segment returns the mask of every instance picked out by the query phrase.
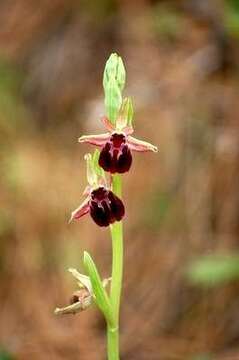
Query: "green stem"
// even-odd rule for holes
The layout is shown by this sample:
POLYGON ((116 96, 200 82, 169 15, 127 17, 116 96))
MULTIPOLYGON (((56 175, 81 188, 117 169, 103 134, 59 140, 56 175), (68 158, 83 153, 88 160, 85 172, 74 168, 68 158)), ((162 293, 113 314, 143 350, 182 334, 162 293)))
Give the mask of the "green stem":
MULTIPOLYGON (((111 226, 112 248, 112 276, 110 298, 112 305, 115 323, 115 328, 113 329, 108 326, 107 328, 108 348, 108 360, 119 360, 119 319, 120 301, 122 284, 123 266, 123 229, 122 222, 116 222, 111 226)), ((113 181, 112 190, 117 196, 121 197, 121 190, 122 184, 120 175, 113 175, 113 181)))
POLYGON ((123 261, 123 236, 122 221, 114 224, 111 228, 112 244, 113 255, 112 264, 112 271, 111 294, 111 300, 113 311, 115 318, 115 320, 118 324, 119 320, 119 316, 120 300, 122 283, 123 261))
POLYGON ((107 346, 108 360, 119 360, 119 334, 118 329, 111 329, 108 325, 107 327, 107 346))

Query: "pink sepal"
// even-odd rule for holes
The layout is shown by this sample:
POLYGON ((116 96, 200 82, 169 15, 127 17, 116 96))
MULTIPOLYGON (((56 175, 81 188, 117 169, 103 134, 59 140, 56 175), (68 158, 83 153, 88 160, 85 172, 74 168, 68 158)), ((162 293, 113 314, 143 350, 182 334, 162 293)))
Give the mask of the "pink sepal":
POLYGON ((89 197, 87 197, 81 205, 75 210, 71 213, 71 217, 69 221, 69 224, 72 220, 76 220, 80 218, 88 213, 90 209, 89 202, 89 197))
POLYGON ((104 125, 109 132, 111 132, 115 131, 115 127, 114 126, 106 116, 102 116, 104 117, 101 117, 101 120, 104 125))
POLYGON ((147 142, 140 140, 137 139, 131 136, 128 136, 127 138, 127 142, 129 146, 130 149, 134 151, 143 152, 150 151, 157 152, 158 150, 159 149, 155 146, 147 142))
POLYGON ((87 185, 83 192, 83 196, 89 196, 91 191, 91 186, 89 185, 87 185))
POLYGON ((85 142, 93 145, 100 146, 100 147, 104 146, 107 141, 108 141, 110 137, 110 133, 103 133, 105 134, 95 135, 91 135, 81 136, 78 140, 78 142, 85 142))

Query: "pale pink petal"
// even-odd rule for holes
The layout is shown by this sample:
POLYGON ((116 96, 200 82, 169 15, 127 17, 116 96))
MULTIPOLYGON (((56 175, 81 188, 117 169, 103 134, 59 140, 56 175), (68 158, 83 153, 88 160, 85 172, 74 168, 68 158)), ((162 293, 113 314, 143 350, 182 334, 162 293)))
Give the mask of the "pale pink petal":
POLYGON ((102 116, 104 117, 101 117, 101 120, 105 126, 107 130, 111 132, 115 131, 115 127, 114 126, 106 116, 102 116))
POLYGON ((72 220, 76 220, 88 213, 90 209, 89 202, 89 197, 87 197, 83 203, 75 210, 71 213, 71 217, 69 221, 69 224, 72 220))
POLYGON ((111 135, 110 133, 103 133, 105 134, 82 136, 78 139, 78 142, 85 142, 94 145, 102 147, 109 139, 111 135))
POLYGON ((127 142, 129 146, 130 149, 135 151, 142 152, 150 151, 157 152, 158 150, 159 149, 155 146, 147 142, 140 140, 137 139, 131 136, 128 136, 127 138, 127 142))

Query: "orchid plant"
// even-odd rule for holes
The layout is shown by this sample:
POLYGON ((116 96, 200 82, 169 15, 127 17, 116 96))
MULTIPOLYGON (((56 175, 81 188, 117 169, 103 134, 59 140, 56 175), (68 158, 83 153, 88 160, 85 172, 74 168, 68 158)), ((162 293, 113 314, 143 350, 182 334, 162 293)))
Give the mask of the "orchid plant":
POLYGON ((103 78, 106 114, 102 120, 108 132, 97 135, 84 135, 79 138, 79 143, 88 143, 97 147, 93 154, 85 155, 88 183, 83 194, 85 198, 79 207, 72 212, 70 221, 77 220, 88 213, 97 225, 103 227, 110 227, 112 242, 112 268, 111 277, 102 280, 93 259, 88 253, 84 251, 84 264, 86 275, 81 274, 75 269, 68 269, 78 282, 79 289, 74 292, 70 300, 70 304, 62 308, 56 308, 55 314, 75 314, 89 308, 94 302, 98 307, 106 320, 107 330, 107 346, 108 360, 119 360, 119 316, 123 268, 123 227, 122 220, 125 215, 125 209, 122 199, 122 191, 121 174, 129 171, 132 164, 132 151, 144 152, 149 151, 158 152, 157 147, 147 142, 132 137, 133 129, 132 123, 133 119, 133 107, 131 98, 123 98, 122 94, 125 84, 126 74, 122 58, 113 52, 106 63, 103 78), (110 282, 110 292, 105 288, 110 282))

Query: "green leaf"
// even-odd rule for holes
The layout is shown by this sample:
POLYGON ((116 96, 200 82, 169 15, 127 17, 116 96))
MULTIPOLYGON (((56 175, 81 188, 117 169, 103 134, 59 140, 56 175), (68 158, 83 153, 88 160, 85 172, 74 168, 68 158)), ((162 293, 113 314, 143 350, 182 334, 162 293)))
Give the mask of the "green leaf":
POLYGON ((114 327, 114 320, 112 308, 109 297, 108 296, 103 286, 102 281, 99 274, 95 264, 89 253, 85 251, 84 254, 84 265, 87 272, 90 278, 96 303, 99 308, 105 316, 106 320, 110 326, 114 327))
POLYGON ((0 349, 0 360, 13 360, 14 358, 9 352, 4 349, 0 349))
POLYGON ((192 283, 204 286, 214 286, 223 284, 239 278, 239 256, 237 255, 225 256, 227 255, 215 255, 213 256, 206 256, 194 262, 189 268, 187 274, 189 279, 192 283))
POLYGON ((213 358, 211 354, 204 353, 206 354, 200 354, 193 356, 194 357, 190 360, 213 360, 213 358))
POLYGON ((118 115, 118 113, 122 103, 122 97, 121 92, 116 80, 113 77, 109 79, 105 88, 105 101, 106 113, 108 117, 112 124, 115 124, 116 119, 118 115))
POLYGON ((234 37, 234 38, 238 38, 239 36, 239 12, 234 10, 234 9, 229 6, 226 6, 225 10, 224 19, 224 23, 225 29, 228 35, 234 37))

